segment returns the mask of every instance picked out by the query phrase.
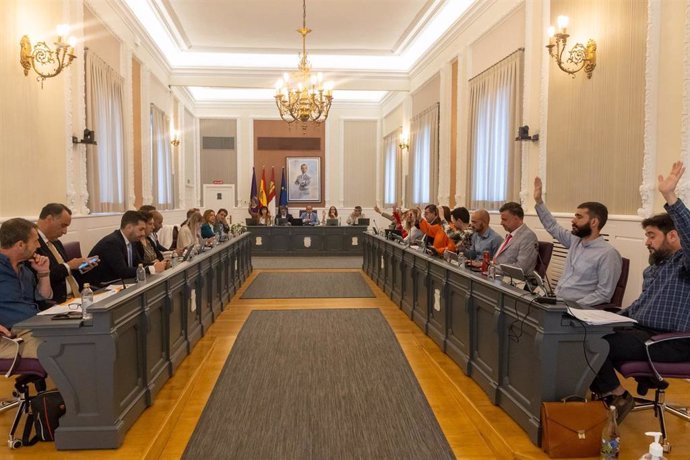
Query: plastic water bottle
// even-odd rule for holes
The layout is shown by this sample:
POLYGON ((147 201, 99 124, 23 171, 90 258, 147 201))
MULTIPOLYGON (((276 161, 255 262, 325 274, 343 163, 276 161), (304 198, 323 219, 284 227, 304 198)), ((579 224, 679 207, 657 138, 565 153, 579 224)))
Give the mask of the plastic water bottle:
POLYGON ((488 271, 487 278, 490 280, 495 280, 496 278, 496 267, 494 263, 492 262, 490 262, 488 267, 488 271))
POLYGON ((600 460, 618 459, 620 450, 620 437, 618 427, 616 420, 616 406, 610 406, 609 409, 608 420, 602 431, 601 441, 600 460))
POLYGON ((136 279, 137 283, 145 283, 146 281, 146 271, 143 266, 143 264, 139 264, 137 269, 136 272, 136 279))
POLYGON ((85 283, 82 290, 81 295, 81 300, 82 318, 85 320, 92 318, 92 314, 89 309, 93 303, 93 292, 90 287, 90 283, 85 283))

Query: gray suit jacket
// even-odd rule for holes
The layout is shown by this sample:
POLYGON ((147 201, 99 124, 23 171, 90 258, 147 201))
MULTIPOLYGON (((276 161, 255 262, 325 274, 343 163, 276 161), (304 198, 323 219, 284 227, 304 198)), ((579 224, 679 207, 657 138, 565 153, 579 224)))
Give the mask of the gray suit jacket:
POLYGON ((495 256, 495 262, 497 265, 504 264, 519 266, 527 274, 531 273, 534 269, 536 265, 538 252, 538 240, 536 235, 533 231, 523 224, 515 233, 503 250, 495 256))

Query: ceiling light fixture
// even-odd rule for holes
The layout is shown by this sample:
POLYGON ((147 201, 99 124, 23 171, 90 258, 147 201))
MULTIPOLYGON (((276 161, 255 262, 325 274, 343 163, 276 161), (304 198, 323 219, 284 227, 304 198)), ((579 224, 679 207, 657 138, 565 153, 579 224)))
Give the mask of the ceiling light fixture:
POLYGON ((283 78, 278 80, 274 97, 281 117, 285 122, 292 123, 299 120, 305 130, 307 122, 322 123, 327 119, 333 98, 332 93, 333 86, 332 82, 323 83, 323 74, 312 75, 311 68, 306 49, 306 35, 312 31, 306 25, 306 0, 303 0, 303 26, 296 31, 302 36, 302 52, 299 57, 298 70, 291 75, 284 73, 283 78))

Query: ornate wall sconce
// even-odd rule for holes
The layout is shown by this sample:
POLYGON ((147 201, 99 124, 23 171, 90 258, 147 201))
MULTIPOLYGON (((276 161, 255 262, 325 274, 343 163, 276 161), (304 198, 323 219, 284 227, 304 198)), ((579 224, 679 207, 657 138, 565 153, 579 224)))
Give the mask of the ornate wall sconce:
POLYGON ((181 141, 179 135, 179 131, 173 129, 172 131, 171 129, 171 139, 170 144, 175 147, 179 146, 181 141))
POLYGON ((410 149, 409 148, 409 134, 403 132, 403 133, 400 134, 399 141, 399 147, 401 151, 410 149))
POLYGON ((549 43, 546 47, 549 51, 550 56, 554 58, 559 68, 570 75, 574 78, 576 73, 584 69, 588 79, 591 79, 592 73, 596 65, 596 52, 597 46, 595 40, 589 39, 586 46, 580 43, 576 43, 568 52, 568 56, 565 60, 563 55, 566 50, 568 36, 567 29, 569 22, 568 16, 558 16, 557 20, 558 28, 558 33, 552 25, 548 29, 549 43))
POLYGON ((43 88, 43 83, 47 78, 51 78, 60 74, 63 70, 69 66, 76 57, 74 53, 74 48, 76 41, 75 37, 70 37, 67 43, 62 40, 69 32, 69 26, 65 24, 61 24, 57 26, 57 39, 54 50, 49 47, 45 41, 37 42, 33 48, 29 36, 25 35, 21 38, 20 45, 20 63, 24 70, 25 77, 32 68, 37 75, 37 79, 41 84, 41 88, 43 88))

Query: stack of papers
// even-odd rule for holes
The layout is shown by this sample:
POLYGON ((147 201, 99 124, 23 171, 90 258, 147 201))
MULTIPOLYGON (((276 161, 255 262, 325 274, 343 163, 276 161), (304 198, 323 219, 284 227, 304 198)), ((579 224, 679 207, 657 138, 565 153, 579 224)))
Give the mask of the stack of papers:
MULTIPOLYGON (((70 311, 81 311, 81 298, 73 298, 38 313, 38 315, 52 315, 62 313, 66 313, 70 311)), ((121 285, 111 285, 94 295, 94 304, 117 293, 125 288, 121 285)), ((125 285, 128 287, 133 286, 133 284, 125 285)))
POLYGON ((567 313, 586 324, 593 325, 600 325, 624 323, 636 323, 637 321, 631 318, 614 313, 603 310, 591 309, 578 309, 567 307, 567 313))

